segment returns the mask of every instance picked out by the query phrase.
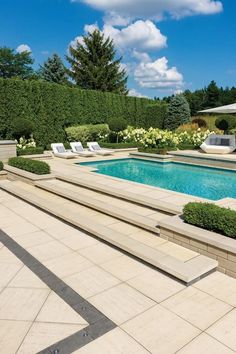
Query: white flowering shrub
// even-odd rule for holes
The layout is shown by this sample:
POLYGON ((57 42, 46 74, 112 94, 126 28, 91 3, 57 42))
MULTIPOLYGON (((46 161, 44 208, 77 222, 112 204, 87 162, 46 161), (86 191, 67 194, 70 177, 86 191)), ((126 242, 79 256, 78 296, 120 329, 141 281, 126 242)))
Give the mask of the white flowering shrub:
POLYGON ((166 130, 162 130, 155 128, 150 128, 146 130, 142 128, 136 128, 129 126, 128 128, 119 134, 123 142, 136 142, 141 144, 145 147, 150 148, 171 148, 176 149, 180 145, 192 145, 196 147, 200 147, 200 146, 209 135, 215 133, 208 130, 201 131, 200 128, 195 131, 189 132, 186 131, 176 132, 166 130))
POLYGON ((35 148, 36 146, 36 141, 35 143, 34 139, 32 135, 29 139, 27 139, 23 137, 20 138, 17 145, 17 149, 21 150, 21 149, 25 150, 23 149, 30 148, 35 148))

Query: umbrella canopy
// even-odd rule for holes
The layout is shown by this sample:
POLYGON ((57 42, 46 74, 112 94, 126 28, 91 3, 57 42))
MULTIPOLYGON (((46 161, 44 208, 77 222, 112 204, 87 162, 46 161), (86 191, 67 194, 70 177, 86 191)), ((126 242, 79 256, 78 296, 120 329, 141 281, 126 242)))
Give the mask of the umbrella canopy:
POLYGON ((236 113, 236 103, 232 104, 223 106, 210 109, 206 109, 206 110, 199 111, 199 113, 212 113, 221 114, 225 114, 230 113, 228 114, 236 113))

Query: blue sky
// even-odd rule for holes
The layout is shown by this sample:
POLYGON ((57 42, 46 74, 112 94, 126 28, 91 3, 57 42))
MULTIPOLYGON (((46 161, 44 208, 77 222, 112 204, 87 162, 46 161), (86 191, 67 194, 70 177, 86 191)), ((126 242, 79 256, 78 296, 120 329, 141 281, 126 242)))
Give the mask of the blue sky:
POLYGON ((149 97, 166 95, 186 89, 194 90, 205 86, 213 79, 221 86, 236 86, 236 48, 235 44, 236 30, 235 14, 236 10, 236 0, 223 0, 219 1, 207 0, 90 0, 1 0, 0 23, 0 45, 16 48, 23 44, 30 46, 36 67, 50 55, 55 52, 65 58, 69 43, 77 38, 80 42, 82 34, 97 27, 113 38, 118 50, 118 54, 123 56, 123 64, 129 75, 128 86, 132 94, 149 96, 149 97))

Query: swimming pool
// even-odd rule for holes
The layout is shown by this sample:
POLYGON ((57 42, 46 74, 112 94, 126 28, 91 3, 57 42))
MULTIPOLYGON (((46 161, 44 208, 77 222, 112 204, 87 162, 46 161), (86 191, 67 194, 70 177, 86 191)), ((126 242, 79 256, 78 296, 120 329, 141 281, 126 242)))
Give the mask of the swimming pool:
POLYGON ((212 168, 181 163, 173 162, 164 163, 133 158, 132 158, 127 159, 109 160, 104 161, 79 163, 83 165, 94 167, 98 173, 137 182, 170 190, 213 200, 218 200, 227 197, 236 198, 236 171, 232 171, 216 168, 212 168))

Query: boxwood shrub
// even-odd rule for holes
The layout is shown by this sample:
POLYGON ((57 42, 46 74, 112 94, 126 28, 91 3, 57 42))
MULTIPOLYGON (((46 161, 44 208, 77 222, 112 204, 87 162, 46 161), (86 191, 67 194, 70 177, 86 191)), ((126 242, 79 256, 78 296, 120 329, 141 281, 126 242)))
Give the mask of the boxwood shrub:
POLYGON ((232 238, 236 238, 236 211, 225 208, 220 207, 214 204, 209 203, 205 203, 191 202, 186 205, 183 210, 183 218, 186 223, 194 225, 202 228, 208 230, 227 236, 232 238))
POLYGON ((44 150, 44 148, 40 147, 30 147, 23 149, 19 149, 17 150, 17 154, 18 156, 29 155, 43 154, 44 150))
POLYGON ((79 141, 83 143, 85 143, 89 141, 96 141, 101 139, 107 135, 108 135, 110 131, 108 125, 106 124, 99 124, 91 125, 93 124, 88 124, 86 125, 81 125, 73 126, 66 128, 66 132, 68 140, 71 141, 79 141))
POLYGON ((0 171, 2 171, 4 167, 3 163, 4 162, 0 161, 0 171))
POLYGON ((50 167, 46 162, 35 160, 30 159, 21 157, 13 157, 8 160, 8 164, 11 166, 30 172, 36 174, 40 175, 49 174, 50 172, 50 167))

